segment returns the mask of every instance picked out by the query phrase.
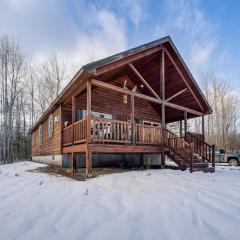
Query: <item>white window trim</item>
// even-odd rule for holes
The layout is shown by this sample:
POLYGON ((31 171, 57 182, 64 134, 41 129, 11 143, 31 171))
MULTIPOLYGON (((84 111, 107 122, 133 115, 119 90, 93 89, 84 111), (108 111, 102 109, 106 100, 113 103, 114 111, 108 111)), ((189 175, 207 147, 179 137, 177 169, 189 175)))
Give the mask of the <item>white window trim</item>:
POLYGON ((54 129, 54 119, 53 115, 50 115, 48 119, 48 137, 53 137, 54 129))
POLYGON ((39 134, 38 139, 39 145, 41 146, 43 141, 42 136, 42 125, 40 125, 38 129, 38 136, 39 134))

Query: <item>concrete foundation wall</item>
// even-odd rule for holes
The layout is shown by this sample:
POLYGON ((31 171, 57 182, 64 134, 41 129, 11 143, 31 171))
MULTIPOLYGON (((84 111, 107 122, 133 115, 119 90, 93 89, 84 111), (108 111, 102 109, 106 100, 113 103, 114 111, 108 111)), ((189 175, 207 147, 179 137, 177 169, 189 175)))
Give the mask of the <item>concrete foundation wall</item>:
MULTIPOLYGON (((141 161, 145 165, 153 165, 157 166, 157 165, 161 166, 160 154, 141 154, 128 154, 117 154, 97 153, 93 153, 92 158, 92 166, 95 167, 120 167, 120 165, 123 165, 128 167, 141 165, 141 161)), ((83 153, 80 153, 76 154, 76 162, 77 168, 80 168, 85 167, 85 154, 83 153)), ((63 158, 62 163, 63 167, 71 167, 71 154, 64 154, 62 160, 63 158)))
POLYGON ((46 164, 50 164, 55 165, 62 166, 62 155, 50 155, 48 156, 34 156, 32 157, 32 161, 37 162, 38 162, 46 164))
MULTIPOLYGON (((161 165, 160 154, 112 154, 98 153, 94 153, 92 157, 92 166, 95 167, 120 167, 120 165, 123 165, 128 167, 141 165, 141 161, 144 165, 161 165)), ((33 156, 32 159, 33 161, 47 164, 51 164, 61 166, 66 168, 70 168, 72 167, 71 154, 65 154, 61 155, 38 156, 33 156)), ((85 153, 79 153, 77 154, 76 155, 76 160, 77 168, 81 168, 85 167, 85 153)))

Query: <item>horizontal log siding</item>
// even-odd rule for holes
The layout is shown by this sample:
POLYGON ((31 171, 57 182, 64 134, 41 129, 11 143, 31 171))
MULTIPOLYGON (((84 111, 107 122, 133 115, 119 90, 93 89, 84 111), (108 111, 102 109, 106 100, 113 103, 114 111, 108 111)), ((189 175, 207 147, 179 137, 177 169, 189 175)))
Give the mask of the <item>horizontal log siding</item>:
MULTIPOLYGON (((123 94, 122 94, 102 88, 96 87, 92 87, 92 111, 103 113, 111 114, 115 115, 117 120, 121 120, 126 121, 126 116, 130 117, 131 111, 130 104, 131 99, 129 95, 127 104, 123 103, 123 94)), ((145 100, 137 98, 135 98, 135 119, 147 120, 151 121, 160 122, 160 116, 152 104, 145 100)), ((86 109, 86 93, 84 93, 78 97, 77 96, 76 103, 76 109, 81 108, 86 109)), ((124 82, 123 79, 119 79, 109 83, 111 84, 123 87, 124 82)), ((128 81, 126 85, 133 89, 134 85, 128 81)), ((159 105, 157 107, 161 108, 159 105)))
MULTIPOLYGON (((60 133, 61 135, 60 121, 58 123, 54 123, 54 132, 52 137, 49 137, 48 134, 48 119, 46 119, 42 124, 42 130, 43 136, 42 140, 42 144, 40 147, 38 140, 38 127, 34 132, 34 143, 32 146, 32 154, 33 156, 46 155, 56 155, 61 154, 61 144, 60 133)), ((53 116, 58 116, 60 120, 60 108, 60 107, 53 112, 53 116)))

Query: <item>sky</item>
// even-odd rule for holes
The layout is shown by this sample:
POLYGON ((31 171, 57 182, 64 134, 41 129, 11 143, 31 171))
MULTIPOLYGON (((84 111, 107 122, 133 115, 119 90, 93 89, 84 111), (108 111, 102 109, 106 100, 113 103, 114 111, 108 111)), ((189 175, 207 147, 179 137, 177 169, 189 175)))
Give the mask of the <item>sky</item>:
POLYGON ((88 62, 99 59, 159 38, 169 35, 173 41, 197 81, 203 72, 215 72, 217 76, 229 82, 236 91, 240 91, 240 50, 239 46, 240 34, 240 1, 206 0, 125 0, 52 0, 0 0, 0 35, 8 34, 11 38, 16 38, 25 53, 36 61, 45 57, 56 53, 65 59, 67 63, 75 69, 88 62))

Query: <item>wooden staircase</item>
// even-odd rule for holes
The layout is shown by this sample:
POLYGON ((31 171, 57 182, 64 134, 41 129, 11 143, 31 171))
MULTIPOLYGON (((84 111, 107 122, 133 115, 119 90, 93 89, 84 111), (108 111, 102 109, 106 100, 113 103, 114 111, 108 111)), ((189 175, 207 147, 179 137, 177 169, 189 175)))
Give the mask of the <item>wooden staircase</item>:
POLYGON ((215 171, 215 147, 205 142, 196 134, 188 132, 186 135, 185 141, 178 136, 167 129, 163 129, 163 135, 165 150, 165 154, 179 166, 183 170, 190 169, 190 172, 196 171, 213 172, 215 171))

